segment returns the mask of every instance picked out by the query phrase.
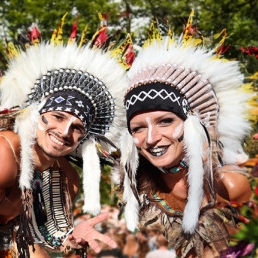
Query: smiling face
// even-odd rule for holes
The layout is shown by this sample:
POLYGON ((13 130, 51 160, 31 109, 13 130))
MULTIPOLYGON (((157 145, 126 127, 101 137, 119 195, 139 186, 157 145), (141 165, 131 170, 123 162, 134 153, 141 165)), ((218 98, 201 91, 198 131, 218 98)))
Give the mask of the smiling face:
POLYGON ((138 114, 133 117, 130 122, 130 127, 134 141, 135 145, 139 150, 141 154, 155 166, 160 167, 170 168, 177 165, 184 157, 183 130, 184 121, 172 112, 166 111, 151 111, 138 114))
POLYGON ((70 153, 75 150, 78 145, 85 135, 85 128, 81 120, 77 117, 70 113, 57 111, 52 111, 41 114, 41 118, 37 130, 37 141, 38 145, 42 150, 46 154, 51 157, 61 157, 66 155, 70 153))

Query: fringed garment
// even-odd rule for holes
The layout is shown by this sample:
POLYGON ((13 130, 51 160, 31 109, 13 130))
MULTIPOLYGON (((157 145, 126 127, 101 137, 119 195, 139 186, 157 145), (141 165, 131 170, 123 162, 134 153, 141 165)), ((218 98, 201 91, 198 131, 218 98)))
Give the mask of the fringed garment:
POLYGON ((192 255, 199 258, 208 257, 220 257, 220 252, 228 247, 231 232, 236 232, 237 228, 237 222, 239 222, 239 215, 237 211, 227 203, 218 204, 209 193, 209 189, 204 189, 206 199, 201 208, 197 227, 192 235, 184 233, 182 226, 183 213, 187 199, 177 196, 167 189, 160 176, 161 172, 146 160, 141 157, 136 177, 138 183, 139 203, 140 201, 139 220, 140 222, 139 227, 148 227, 156 228, 162 231, 168 240, 170 247, 176 250, 178 257, 183 258, 192 255))
POLYGON ((220 257, 219 252, 227 248, 230 235, 229 230, 230 226, 233 229, 237 227, 236 223, 238 214, 231 206, 217 207, 203 207, 200 212, 199 222, 194 234, 188 235, 183 232, 182 225, 182 219, 183 213, 172 208, 163 200, 158 200, 145 194, 140 196, 141 203, 140 218, 140 227, 150 227, 157 228, 163 232, 167 239, 171 248, 175 249, 179 257, 184 258, 191 254, 195 255, 196 257, 203 258, 205 252, 213 255, 209 257, 220 257))
POLYGON ((71 200, 67 185, 67 179, 65 175, 58 164, 59 168, 58 170, 54 170, 51 168, 43 172, 35 171, 34 178, 32 184, 32 189, 25 189, 22 196, 21 224, 19 229, 17 242, 20 258, 29 257, 28 245, 33 245, 35 243, 40 243, 44 245, 54 252, 60 252, 62 246, 66 239, 73 229, 73 220, 71 210, 71 200))

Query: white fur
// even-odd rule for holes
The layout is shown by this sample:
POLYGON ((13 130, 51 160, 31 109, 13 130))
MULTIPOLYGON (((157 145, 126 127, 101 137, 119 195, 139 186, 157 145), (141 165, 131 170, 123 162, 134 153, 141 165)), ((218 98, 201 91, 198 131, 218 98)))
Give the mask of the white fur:
POLYGON ((135 178, 137 169, 138 167, 138 152, 134 144, 133 138, 128 132, 124 132, 121 138, 121 162, 124 169, 125 174, 124 179, 124 185, 123 202, 124 200, 126 204, 125 211, 125 218, 127 227, 130 231, 134 231, 137 227, 138 221, 138 216, 139 206, 138 202, 131 189, 130 185, 132 184, 136 186, 135 178), (133 177, 130 182, 130 180, 127 173, 126 172, 125 168, 126 164, 129 165, 132 170, 133 174, 133 177))
POLYGON ((99 189, 101 169, 100 165, 100 161, 97 152, 94 139, 90 138, 89 140, 85 141, 85 142, 82 147, 83 167, 83 180, 84 200, 84 204, 83 208, 84 212, 88 212, 93 215, 97 215, 100 211, 100 193, 99 189))
POLYGON ((31 182, 33 178, 34 171, 33 156, 33 146, 35 143, 36 131, 40 116, 35 105, 32 105, 22 112, 16 119, 15 129, 20 136, 21 146, 21 162, 20 167, 21 173, 19 183, 22 190, 25 188, 30 189, 31 187, 31 182))
POLYGON ((130 181, 128 177, 127 173, 125 174, 124 185, 124 200, 126 200, 125 213, 125 217, 127 229, 133 232, 137 227, 139 219, 138 216, 139 210, 139 206, 138 202, 136 198, 131 190, 130 185, 130 181))
POLYGON ((184 147, 186 152, 186 156, 188 160, 188 164, 189 168, 187 176, 189 187, 188 194, 188 198, 186 206, 184 210, 183 222, 182 223, 184 231, 188 233, 193 233, 197 224, 199 217, 199 212, 200 208, 203 198, 203 180, 204 176, 203 159, 202 161, 204 144, 207 139, 204 129, 200 123, 198 117, 190 115, 184 123, 184 147))

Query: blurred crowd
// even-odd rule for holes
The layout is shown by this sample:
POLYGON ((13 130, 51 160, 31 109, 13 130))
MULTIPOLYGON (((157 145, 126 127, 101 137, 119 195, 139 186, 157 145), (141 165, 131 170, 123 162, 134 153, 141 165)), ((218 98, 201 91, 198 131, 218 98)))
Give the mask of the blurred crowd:
MULTIPOLYGON (((102 244, 104 243, 99 243, 101 247, 101 251, 99 253, 95 253, 90 247, 87 253, 87 258, 173 258, 177 257, 174 250, 170 249, 166 240, 162 233, 157 229, 142 229, 136 232, 131 232, 127 230, 125 222, 123 218, 119 220, 119 210, 115 207, 114 207, 105 204, 102 208, 102 212, 105 212, 109 214, 108 219, 103 223, 97 225, 99 231, 111 237, 117 244, 117 248, 112 249, 108 246, 102 244)), ((74 223, 79 223, 81 220, 88 219, 90 215, 84 215, 78 217, 74 223)), ((80 257, 73 253, 69 253, 71 254, 64 255, 63 258, 75 258, 80 257)))

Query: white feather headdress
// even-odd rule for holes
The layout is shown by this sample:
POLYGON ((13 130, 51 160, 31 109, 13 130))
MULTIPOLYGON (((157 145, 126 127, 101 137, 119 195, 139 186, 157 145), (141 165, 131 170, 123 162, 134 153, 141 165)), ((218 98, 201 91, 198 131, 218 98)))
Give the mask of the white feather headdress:
POLYGON ((36 46, 32 46, 24 52, 21 52, 16 58, 11 60, 7 71, 1 82, 1 109, 17 107, 23 111, 16 117, 16 130, 20 136, 21 140, 21 170, 20 185, 21 189, 30 189, 33 174, 32 151, 32 147, 35 142, 36 130, 39 119, 39 111, 43 103, 52 93, 68 89, 73 91, 77 91, 86 96, 95 108, 95 114, 91 114, 94 118, 90 126, 87 138, 82 147, 82 156, 84 160, 83 170, 85 199, 84 210, 93 214, 100 212, 100 195, 99 191, 100 171, 100 166, 95 141, 100 136, 105 136, 116 145, 118 137, 120 133, 120 128, 125 127, 125 117, 123 103, 123 93, 127 84, 127 80, 125 76, 125 71, 115 58, 111 58, 109 52, 105 53, 99 49, 92 49, 89 45, 79 48, 75 43, 66 45, 61 44, 55 45, 52 43, 41 43, 36 46), (69 80, 61 72, 67 70, 71 76, 69 80), (57 76, 61 77, 57 80, 57 76), (94 87, 94 91, 90 90, 94 87))
MULTIPOLYGON (((204 177, 211 178, 211 167, 220 164, 212 164, 211 154, 205 164, 203 160, 204 152, 204 144, 212 136, 214 141, 221 144, 221 161, 225 164, 234 164, 247 157, 241 145, 250 128, 250 124, 246 118, 247 100, 250 96, 241 89, 243 78, 236 61, 229 61, 219 57, 212 51, 202 46, 196 46, 191 39, 185 45, 182 38, 174 39, 168 44, 169 38, 165 37, 161 40, 153 40, 151 44, 142 48, 128 73, 129 85, 125 98, 125 105, 127 113, 128 124, 131 117, 137 112, 153 109, 154 101, 161 103, 159 109, 168 110, 178 98, 173 98, 175 90, 182 100, 180 107, 184 121, 184 143, 188 168, 188 179, 189 189, 187 201, 183 217, 183 228, 186 233, 193 233, 197 224, 203 196, 203 183, 204 177), (156 86, 158 82, 160 87, 156 86)), ((138 198, 138 192, 132 190, 132 186, 137 184, 135 178, 137 171, 137 166, 131 167, 129 179, 125 178, 124 185, 125 191, 124 200, 132 210, 139 209, 139 205, 132 196, 138 198)), ((132 159, 132 154, 122 147, 121 151, 123 163, 126 171, 129 164, 138 164, 138 158, 132 159)), ((138 214, 132 212, 126 215, 132 229, 137 227, 138 214)), ((127 140, 130 136, 133 143, 132 137, 128 132, 127 140)))

